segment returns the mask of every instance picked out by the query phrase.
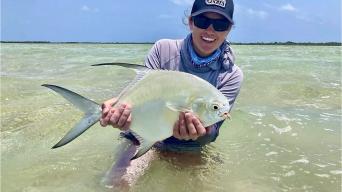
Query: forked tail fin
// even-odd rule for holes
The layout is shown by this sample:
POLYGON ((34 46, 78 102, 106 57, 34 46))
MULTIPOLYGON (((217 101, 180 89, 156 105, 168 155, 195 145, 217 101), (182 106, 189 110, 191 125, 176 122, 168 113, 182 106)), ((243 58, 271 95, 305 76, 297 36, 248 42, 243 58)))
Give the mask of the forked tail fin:
POLYGON ((42 86, 49 88, 56 92, 62 96, 74 105, 85 113, 84 117, 54 146, 51 148, 57 148, 62 146, 70 142, 76 138, 84 132, 93 125, 100 119, 101 115, 101 109, 100 105, 95 102, 88 99, 78 94, 64 88, 55 85, 43 84, 42 86))

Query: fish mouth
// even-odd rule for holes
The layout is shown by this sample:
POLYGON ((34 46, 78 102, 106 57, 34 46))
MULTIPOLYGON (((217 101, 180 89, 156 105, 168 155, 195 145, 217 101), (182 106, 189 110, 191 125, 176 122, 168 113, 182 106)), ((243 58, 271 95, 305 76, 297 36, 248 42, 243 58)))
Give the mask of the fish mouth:
POLYGON ((231 119, 231 116, 229 112, 224 112, 219 116, 225 119, 231 119))

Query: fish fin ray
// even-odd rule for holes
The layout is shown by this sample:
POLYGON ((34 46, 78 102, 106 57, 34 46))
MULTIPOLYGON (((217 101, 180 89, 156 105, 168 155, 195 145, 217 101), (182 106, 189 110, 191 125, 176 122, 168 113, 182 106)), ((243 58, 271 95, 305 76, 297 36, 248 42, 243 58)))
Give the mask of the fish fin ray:
POLYGON ((59 86, 48 84, 43 84, 42 86, 49 88, 62 96, 71 103, 84 112, 84 113, 89 114, 93 113, 93 111, 100 108, 98 103, 97 103, 82 96, 74 92, 59 86))
POLYGON ((140 145, 139 144, 138 150, 134 157, 131 158, 131 160, 137 159, 138 158, 143 155, 148 151, 151 149, 155 142, 152 142, 144 139, 140 136, 134 132, 132 130, 131 132, 135 138, 139 141, 140 145))
POLYGON ((140 145, 138 149, 138 151, 135 155, 135 156, 130 159, 132 160, 136 159, 143 155, 151 149, 154 144, 154 142, 148 142, 146 141, 141 144, 140 145))
POLYGON ((94 64, 90 66, 109 66, 107 65, 114 66, 120 66, 126 68, 132 69, 135 71, 136 75, 134 79, 128 83, 118 96, 117 95, 118 100, 126 94, 131 88, 135 86, 135 84, 144 78, 151 70, 151 69, 143 65, 127 63, 115 62, 111 62, 113 63, 104 63, 94 64))
POLYGON ((143 71, 145 70, 149 70, 149 68, 145 66, 137 64, 125 63, 117 62, 114 62, 110 63, 104 63, 94 64, 90 66, 109 66, 107 65, 115 66, 119 66, 132 69, 137 70, 143 71))
POLYGON ((118 98, 119 101, 120 99, 120 98, 124 97, 125 94, 129 92, 129 90, 131 90, 137 83, 138 82, 142 80, 149 72, 150 70, 146 71, 136 71, 136 75, 134 79, 130 82, 128 84, 120 93, 117 98, 118 98))
POLYGON ((169 102, 167 102, 166 105, 170 110, 180 112, 192 112, 192 110, 188 107, 183 106, 179 105, 169 102))
POLYGON ((96 113, 94 114, 86 115, 71 129, 69 131, 57 144, 52 147, 54 149, 62 146, 65 145, 73 140, 79 136, 93 125, 100 119, 100 114, 96 114, 96 113))
POLYGON ((71 129, 69 131, 57 144, 52 147, 53 148, 57 148, 62 146, 70 142, 76 138, 84 132, 93 125, 100 119, 101 115, 101 109, 99 105, 95 102, 88 99, 76 93, 62 87, 60 87, 55 85, 45 84, 41 85, 48 88, 49 88, 56 92, 62 96, 66 99, 85 113, 84 117, 71 129))
POLYGON ((144 141, 144 139, 139 135, 133 131, 130 131, 131 134, 139 141, 139 145, 141 145, 144 141))

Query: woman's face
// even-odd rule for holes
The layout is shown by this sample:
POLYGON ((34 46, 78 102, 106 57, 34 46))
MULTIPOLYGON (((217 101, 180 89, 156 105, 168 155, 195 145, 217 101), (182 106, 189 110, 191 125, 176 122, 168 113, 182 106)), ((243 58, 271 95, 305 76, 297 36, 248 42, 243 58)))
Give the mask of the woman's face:
MULTIPOLYGON (((212 54, 215 50, 219 48, 222 43, 223 43, 231 28, 231 26, 225 31, 215 31, 212 25, 212 24, 206 29, 202 29, 195 26, 193 21, 191 17, 189 19, 189 23, 190 29, 192 32, 192 36, 193 46, 197 54, 202 57, 206 57, 212 54)), ((224 19, 224 16, 221 15, 217 13, 211 12, 206 12, 206 13, 201 14, 208 18, 213 19, 224 19)))

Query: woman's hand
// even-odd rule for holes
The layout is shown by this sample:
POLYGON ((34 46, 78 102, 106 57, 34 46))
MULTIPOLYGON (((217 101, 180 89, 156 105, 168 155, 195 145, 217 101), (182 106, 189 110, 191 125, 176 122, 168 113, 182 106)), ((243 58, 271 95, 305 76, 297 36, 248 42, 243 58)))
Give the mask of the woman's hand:
POLYGON ((117 101, 116 97, 106 101, 102 104, 102 115, 100 121, 101 126, 106 127, 104 126, 110 125, 121 130, 128 130, 131 123, 131 106, 128 104, 119 104, 113 108, 113 104, 117 101))
POLYGON ((195 140, 199 137, 204 135, 210 132, 210 127, 205 128, 199 119, 193 114, 189 112, 183 113, 185 112, 181 112, 179 116, 179 119, 175 124, 173 128, 173 136, 178 139, 183 140, 187 140, 192 139, 190 140, 195 140))

